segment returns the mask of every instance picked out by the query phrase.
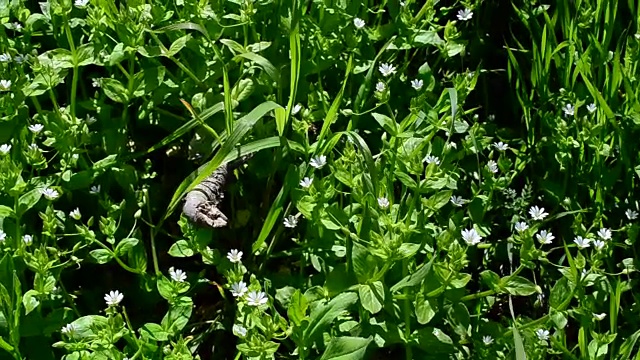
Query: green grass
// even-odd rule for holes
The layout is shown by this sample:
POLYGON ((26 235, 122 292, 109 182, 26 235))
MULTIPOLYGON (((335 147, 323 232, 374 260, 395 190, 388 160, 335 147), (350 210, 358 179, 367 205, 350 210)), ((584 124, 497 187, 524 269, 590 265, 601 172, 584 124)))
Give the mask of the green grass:
POLYGON ((0 325, 0 359, 383 359, 640 359, 637 279, 638 202, 640 99, 640 2, 579 0, 540 4, 527 1, 338 1, 332 0, 130 1, 118 4, 105 0, 57 0, 41 4, 0 0, 0 325), (247 160, 228 174, 220 209, 229 219, 227 227, 211 229, 193 225, 181 212, 183 197, 220 167, 242 158, 247 160))

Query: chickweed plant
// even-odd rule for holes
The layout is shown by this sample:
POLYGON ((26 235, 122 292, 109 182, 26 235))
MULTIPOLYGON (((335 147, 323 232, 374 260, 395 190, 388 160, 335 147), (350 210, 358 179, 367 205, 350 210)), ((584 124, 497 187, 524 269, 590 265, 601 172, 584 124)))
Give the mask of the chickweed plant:
POLYGON ((637 277, 638 202, 640 101, 640 50, 639 3, 633 1, 431 0, 145 0, 0 0, 0 359, 170 359, 409 359, 640 359, 637 277))

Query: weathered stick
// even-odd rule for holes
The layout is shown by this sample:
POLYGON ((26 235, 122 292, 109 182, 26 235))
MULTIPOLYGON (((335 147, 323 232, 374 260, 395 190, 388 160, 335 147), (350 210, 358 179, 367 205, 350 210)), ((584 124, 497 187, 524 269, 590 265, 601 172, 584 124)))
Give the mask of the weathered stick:
POLYGON ((228 163, 221 166, 205 179, 191 190, 185 197, 185 202, 183 208, 183 214, 197 225, 215 228, 223 227, 227 225, 228 219, 218 207, 224 197, 224 187, 229 172, 238 167, 248 160, 252 156, 244 156, 234 162, 228 163))

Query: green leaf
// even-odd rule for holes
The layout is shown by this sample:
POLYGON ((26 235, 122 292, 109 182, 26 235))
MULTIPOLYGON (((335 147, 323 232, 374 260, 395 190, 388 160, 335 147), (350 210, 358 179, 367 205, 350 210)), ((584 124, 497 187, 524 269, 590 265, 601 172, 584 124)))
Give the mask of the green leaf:
POLYGON ((561 309, 561 305, 570 298, 573 297, 573 293, 572 288, 569 284, 569 280, 564 276, 557 281, 553 287, 550 292, 549 301, 549 306, 554 309, 559 310, 565 310, 561 309))
POLYGON ((10 207, 2 205, 0 205, 0 219, 8 217, 14 217, 15 215, 14 211, 10 207))
POLYGON ((357 302, 358 296, 354 293, 349 292, 340 294, 326 304, 318 307, 311 314, 308 327, 304 330, 303 337, 304 344, 309 344, 322 334, 323 331, 336 319, 339 314, 357 302))
POLYGON ((90 252, 91 257, 95 259, 98 264, 105 264, 109 262, 113 257, 113 253, 110 251, 106 249, 95 249, 90 252))
MULTIPOLYGON (((231 91, 231 96, 234 101, 240 102, 248 98, 252 94, 255 87, 253 80, 249 79, 241 79, 233 88, 231 91)), ((283 109, 275 109, 278 111, 283 109)))
POLYGON ((361 285, 359 287, 359 293, 360 301, 364 309, 368 311, 373 314, 377 313, 382 309, 385 297, 384 289, 384 285, 381 281, 377 281, 371 284, 361 285))
POLYGON ((139 243, 139 240, 135 238, 126 238, 122 240, 121 240, 116 247, 115 251, 116 255, 120 256, 127 253, 127 252, 139 243))
POLYGON ((126 89, 123 84, 119 81, 115 79, 109 78, 102 78, 101 81, 101 87, 104 91, 107 96, 112 100, 119 103, 124 103, 128 102, 128 94, 126 89))
POLYGON ((174 297, 174 292, 173 283, 169 279, 164 276, 159 276, 157 280, 157 289, 159 293, 164 299, 169 300, 173 299, 174 297))
POLYGON ((175 55, 185 47, 187 42, 191 39, 191 34, 187 34, 183 36, 174 41, 166 53, 162 55, 167 57, 171 57, 175 55))
POLYGON ((244 58, 253 62, 257 64, 267 73, 269 77, 271 77, 274 82, 279 83, 280 81, 280 75, 279 71, 275 67, 274 65, 265 58, 260 55, 250 52, 244 52, 235 56, 233 60, 236 61, 240 58, 244 58))
POLYGON ((420 284, 429 273, 431 269, 433 263, 436 257, 434 256, 429 262, 423 265, 420 269, 413 273, 407 276, 401 280, 396 284, 390 288, 390 292, 396 292, 406 287, 411 287, 420 284))
POLYGON ((296 290, 291 297, 289 305, 287 310, 287 314, 289 318, 296 326, 300 326, 303 320, 307 318, 306 312, 308 308, 308 303, 306 299, 300 290, 296 289, 296 290))
POLYGON ((190 297, 182 296, 173 302, 168 312, 162 320, 162 325, 170 334, 175 335, 179 334, 184 328, 188 322, 192 313, 193 307, 193 302, 190 297))
POLYGON ((142 336, 149 338, 156 341, 168 341, 169 333, 162 328, 159 324, 152 323, 148 323, 141 327, 139 331, 142 336))
POLYGON ((520 276, 511 276, 503 278, 503 284, 502 286, 509 294, 522 296, 526 296, 531 295, 539 291, 539 287, 527 279, 520 276))
POLYGON ((445 42, 440 37, 436 31, 419 30, 414 38, 414 42, 421 45, 433 45, 438 46, 443 44, 445 42))
POLYGON ((368 345, 372 342, 373 338, 371 337, 367 338, 351 337, 337 337, 330 340, 328 345, 320 360, 357 360, 364 359, 368 345))
POLYGON ((500 278, 499 275, 494 272, 490 270, 485 270, 480 274, 483 281, 490 289, 495 291, 497 292, 501 292, 500 278))
POLYGON ((30 209, 39 201, 42 196, 41 188, 35 188, 24 194, 19 198, 18 203, 18 215, 23 214, 30 209))
POLYGON ((379 125, 392 136, 396 136, 398 134, 397 123, 387 116, 382 114, 374 113, 372 113, 372 115, 379 125))
POLYGON ((170 256, 177 257, 190 257, 194 255, 195 254, 189 243, 185 240, 179 240, 173 244, 170 248, 168 252, 170 256))
POLYGON ((424 325, 428 323, 435 316, 436 312, 434 309, 436 302, 427 298, 424 298, 424 295, 418 294, 415 301, 415 312, 417 320, 419 324, 424 325))
POLYGON ((22 302, 25 309, 25 315, 27 315, 32 311, 37 308, 37 307, 40 303, 37 297, 39 295, 38 291, 32 289, 30 290, 29 290, 23 295, 22 302))

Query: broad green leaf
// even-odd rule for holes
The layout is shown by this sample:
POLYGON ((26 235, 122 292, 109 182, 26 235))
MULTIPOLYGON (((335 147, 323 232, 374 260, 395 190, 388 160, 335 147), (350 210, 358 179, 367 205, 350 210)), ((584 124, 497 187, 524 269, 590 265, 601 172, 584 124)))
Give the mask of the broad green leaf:
POLYGON ((37 307, 40 303, 37 297, 39 294, 38 292, 32 289, 30 290, 29 290, 23 295, 22 302, 25 309, 25 315, 27 315, 32 311, 37 308, 37 307))
POLYGON ((384 286, 381 281, 377 281, 371 284, 361 285, 358 286, 360 301, 364 309, 368 311, 373 314, 378 313, 382 308, 384 303, 385 295, 384 290, 384 286))
POLYGON ((368 345, 372 342, 373 338, 371 337, 367 338, 353 337, 337 337, 330 340, 328 345, 320 360, 357 360, 364 359, 368 345))
POLYGON ((287 312, 289 318, 296 326, 300 326, 303 320, 307 317, 306 313, 308 308, 308 304, 306 298, 297 288, 291 297, 287 312))
POLYGON ((116 255, 120 256, 127 253, 127 252, 139 243, 139 240, 135 238, 125 238, 120 241, 116 247, 115 251, 116 255))
POLYGON ((0 219, 8 217, 12 217, 15 216, 14 210, 10 208, 10 207, 2 205, 0 205, 0 219))
POLYGON ((259 65, 277 85, 280 81, 280 74, 278 70, 274 67, 272 63, 265 58, 260 55, 250 52, 245 52, 237 55, 234 59, 236 62, 239 58, 243 58, 251 61, 259 65))
POLYGON ((24 194, 19 198, 18 203, 18 215, 23 214, 30 209, 39 201, 42 196, 42 188, 35 188, 24 194))
POLYGON ((510 294, 514 295, 525 296, 531 295, 539 291, 539 287, 527 279, 520 276, 510 276, 506 277, 506 281, 503 279, 502 287, 510 294))
POLYGON ((168 50, 164 55, 164 56, 169 57, 171 57, 175 55, 186 46, 186 43, 191 39, 191 35, 187 34, 179 38, 173 42, 168 50))
POLYGON ((178 240, 178 241, 171 245, 170 250, 169 248, 168 254, 174 257, 190 257, 194 255, 195 254, 188 242, 185 240, 178 240))
POLYGON ((406 287, 411 287, 420 284, 429 273, 431 269, 433 263, 436 257, 434 255, 429 262, 423 265, 420 269, 413 273, 407 276, 401 280, 396 284, 390 288, 390 292, 396 292, 406 287))
POLYGON ((102 78, 101 81, 101 87, 104 91, 107 96, 112 100, 119 103, 124 103, 128 102, 128 94, 126 89, 123 84, 119 81, 115 79, 109 78, 102 78))
POLYGON ((152 323, 148 323, 141 327, 139 331, 141 336, 149 338, 156 341, 168 341, 169 333, 162 328, 159 324, 152 323))
POLYGON ((357 302, 358 296, 354 293, 349 292, 340 294, 333 299, 328 303, 317 308, 311 314, 308 327, 304 330, 303 337, 304 344, 311 344, 316 337, 320 336, 323 331, 331 324, 335 321, 336 317, 342 312, 357 302))
POLYGON ((91 257, 95 259, 98 264, 105 264, 109 262, 113 257, 113 253, 110 251, 106 249, 95 249, 90 252, 91 257))

